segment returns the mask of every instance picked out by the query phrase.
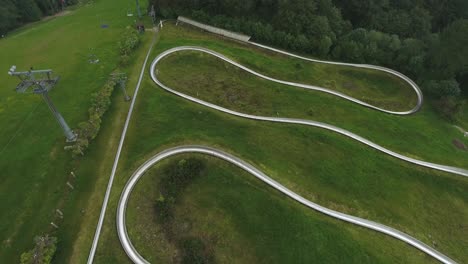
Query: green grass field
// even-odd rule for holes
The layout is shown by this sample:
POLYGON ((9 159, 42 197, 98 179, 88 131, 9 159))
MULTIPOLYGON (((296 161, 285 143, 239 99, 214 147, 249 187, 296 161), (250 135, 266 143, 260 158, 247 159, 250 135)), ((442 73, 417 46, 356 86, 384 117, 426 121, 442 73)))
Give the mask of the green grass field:
MULTIPOLYGON (((230 116, 189 102, 168 93, 157 87, 146 75, 122 155, 96 257, 96 263, 124 263, 128 260, 120 245, 115 228, 115 210, 122 188, 135 169, 153 154, 168 147, 185 144, 203 144, 220 148, 250 162, 284 185, 307 198, 324 206, 386 224, 410 234, 461 262, 468 260, 468 229, 465 222, 468 217, 468 179, 419 167, 389 157, 344 137, 316 128, 252 121, 230 116)), ((228 165, 211 159, 206 174, 187 191, 177 210, 195 226, 190 232, 195 235, 227 237, 215 247, 220 260, 235 256, 238 251, 245 252, 245 262, 269 256, 272 262, 294 262, 303 253, 304 258, 317 257, 316 262, 333 262, 336 257, 356 262, 402 263, 409 262, 427 262, 432 260, 410 247, 379 234, 339 222, 301 207, 228 165), (281 224, 296 233, 299 225, 304 233, 293 242, 291 237, 275 237, 281 224), (269 204, 279 212, 263 209, 262 214, 249 214, 269 204), (342 237, 341 244, 333 246, 329 239, 342 237), (230 199, 238 200, 239 211, 234 210, 230 199), (291 223, 284 223, 285 214, 292 214, 291 223), (230 250, 225 243, 236 246, 230 250), (315 228, 320 230, 315 233, 308 233, 315 228), (285 246, 280 251, 278 245, 285 246)), ((205 57, 183 54, 166 59, 161 65, 158 77, 180 89, 188 89, 180 83, 190 83, 191 92, 217 103, 219 93, 208 94, 212 87, 203 86, 207 79, 223 81, 226 87, 261 99, 264 107, 259 110, 246 103, 239 108, 246 111, 264 111, 282 116, 304 117, 333 124, 350 130, 400 153, 434 162, 467 167, 467 153, 456 149, 451 142, 455 137, 463 140, 462 135, 449 124, 438 117, 428 102, 419 114, 408 117, 395 117, 354 105, 338 98, 319 93, 278 86, 257 80, 205 57), (198 82, 190 79, 191 70, 202 75, 198 82), (255 91, 244 91, 243 84, 255 87, 255 91), (171 67, 175 63, 184 61, 180 68, 171 67), (271 94, 279 94, 282 99, 276 101, 271 94), (225 75, 229 70, 234 77, 225 75), (231 84, 230 80, 241 82, 231 84)), ((165 259, 174 248, 159 236, 151 205, 158 197, 156 193, 159 174, 155 172, 142 181, 132 196, 128 213, 128 226, 139 251, 149 259, 165 259)), ((198 45, 216 50, 246 64, 265 60, 270 67, 259 64, 258 71, 273 75, 271 68, 278 67, 287 59, 268 55, 254 49, 185 27, 175 27, 168 23, 162 31, 152 57, 169 48, 184 45, 198 45)))
MULTIPOLYGON (((361 228, 355 228, 337 221, 329 221, 324 217, 286 198, 246 173, 233 166, 212 158, 196 155, 206 163, 206 167, 201 176, 186 189, 183 198, 177 204, 174 224, 176 231, 186 237, 197 237, 201 238, 218 263, 389 263, 429 263, 433 262, 430 258, 414 249, 409 249, 404 244, 361 228)), ((157 224, 156 213, 146 213, 154 211, 154 202, 160 195, 155 189, 164 173, 161 168, 168 165, 168 161, 178 161, 182 158, 193 157, 186 155, 170 159, 146 174, 138 184, 130 201, 128 214, 130 223, 129 232, 137 249, 152 263, 167 263, 181 254, 167 239, 157 224)))
MULTIPOLYGON (((32 248, 34 236, 49 232, 59 237, 58 250, 55 263, 67 263, 73 253, 87 256, 87 249, 81 252, 74 252, 75 241, 92 236, 102 200, 103 188, 107 182, 111 164, 106 163, 115 156, 115 142, 118 138, 129 104, 124 102, 120 90, 116 90, 112 98, 113 104, 102 125, 102 132, 91 147, 86 157, 78 162, 71 161, 70 154, 63 150, 65 139, 57 123, 40 97, 30 94, 16 94, 14 90, 18 80, 5 74, 12 64, 18 65, 18 70, 27 70, 31 65, 36 69, 51 68, 62 78, 50 95, 59 110, 72 128, 87 118, 91 94, 101 88, 110 74, 117 66, 119 60, 117 43, 125 27, 133 25, 133 20, 125 16, 128 9, 133 7, 134 2, 102 0, 86 6, 74 7, 71 12, 63 16, 31 24, 19 29, 0 40, 0 67, 3 71, 0 93, 0 178, 2 182, 0 189, 0 263, 18 263, 21 253, 32 248), (54 218, 55 210, 60 207, 64 213, 64 220, 58 223, 60 227, 56 232, 50 223, 54 218), (76 169, 77 179, 72 181, 75 189, 69 196, 66 183, 69 179, 70 171, 76 169), (100 64, 88 64, 90 53, 95 53, 100 60, 100 64), (94 211, 89 202, 89 198, 94 199, 94 211), (101 24, 108 24, 108 28, 102 29, 101 24), (97 191, 94 186, 101 183, 97 191)), ((150 37, 143 37, 143 44, 125 70, 131 74, 128 85, 130 92, 134 88, 143 59, 140 55, 146 53, 150 37)), ((87 240, 86 247, 91 246, 87 240)))
MULTIPOLYGON (((174 84, 185 91, 197 92, 203 94, 215 94, 218 99, 231 99, 239 104, 257 111, 261 114, 272 114, 264 109, 267 103, 272 105, 281 103, 285 101, 291 103, 289 99, 275 101, 275 97, 282 97, 281 90, 301 89, 277 84, 254 76, 240 69, 210 55, 199 52, 183 51, 166 58, 158 67, 162 80, 170 84, 174 84), (178 68, 183 74, 183 78, 179 81, 174 81, 173 71, 168 69, 178 68), (229 92, 233 93, 240 89, 241 98, 230 98, 229 92), (209 72, 213 75, 200 75, 200 72, 209 72), (242 102, 243 97, 252 100, 248 102, 242 102), (222 93, 228 93, 226 97, 222 93)), ((334 71, 344 74, 336 78, 349 79, 348 85, 354 87, 347 90, 335 89, 362 100, 387 109, 400 111, 411 110, 416 104, 416 93, 405 83, 396 81, 387 76, 377 72, 368 70, 360 70, 339 66, 333 66, 339 69, 334 71), (377 91, 374 87, 382 87, 377 91), (373 86, 375 89, 365 89, 373 86), (380 86, 380 82, 387 85, 380 86)), ((332 79, 336 76, 328 77, 325 72, 320 75, 315 73, 315 68, 321 64, 303 63, 297 76, 314 76, 316 78, 326 77, 332 79), (303 75, 302 71, 311 72, 306 75, 303 75)), ((310 83, 328 88, 326 84, 333 81, 316 81, 312 79, 307 81, 304 80, 300 83, 310 83)), ((279 73, 282 68, 279 64, 271 64, 266 58, 263 67, 267 68, 275 65, 279 73)), ((294 79, 283 73, 279 75, 288 80, 294 79)), ((255 68, 260 68, 256 71, 262 72, 256 59, 257 64, 255 68)), ((287 68, 286 71, 297 72, 297 70, 287 68)), ((252 59, 252 53, 244 57, 252 59)), ((284 61, 288 58, 281 57, 284 61)), ((244 64, 250 65, 251 61, 244 64)), ((278 76, 274 74, 269 76, 278 76)))
MULTIPOLYGON (((255 77, 250 74, 225 63, 209 55, 193 52, 180 52, 164 59, 158 67, 160 80, 170 87, 201 99, 241 112, 262 115, 311 119, 342 127, 367 138, 383 146, 409 156, 434 162, 463 167, 467 165, 468 152, 456 148, 451 142, 455 139, 464 140, 462 135, 450 124, 439 117, 431 106, 431 102, 426 102, 420 112, 414 115, 405 117, 383 114, 330 95, 277 84, 255 77)), ((278 55, 273 57, 268 57, 267 53, 252 50, 244 45, 209 41, 182 27, 179 31, 172 33, 175 38, 183 33, 184 45, 198 45, 218 51, 247 66, 255 65, 257 71, 286 80, 294 80, 295 64, 302 63, 302 68, 311 70, 311 74, 297 73, 298 81, 315 85, 323 85, 323 81, 315 82, 315 77, 327 79, 326 73, 316 73, 312 70, 319 67, 332 67, 328 65, 310 63, 278 55)), ((408 99, 406 107, 393 110, 408 110, 415 106, 415 92, 406 85, 391 89, 402 82, 384 82, 381 78, 370 87, 380 87, 381 92, 373 92, 371 97, 376 103, 383 102, 380 106, 396 105, 396 101, 400 98, 408 99), (389 83, 382 87, 380 83, 389 83), (390 99, 385 97, 391 93, 390 99)), ((361 89, 357 91, 349 91, 348 94, 362 99, 361 93, 369 94, 368 89, 361 89)), ((347 67, 335 67, 335 72, 348 71, 347 67)), ((357 77, 363 73, 352 73, 357 77)))
MULTIPOLYGON (((64 136, 41 98, 30 94, 16 94, 13 90, 18 81, 5 74, 13 63, 21 70, 32 66, 36 69, 51 68, 62 77, 58 85, 50 94, 54 102, 72 128, 86 119, 91 95, 103 85, 119 60, 117 45, 120 33, 135 22, 125 14, 133 9, 134 1, 98 0, 92 4, 71 9, 67 15, 21 27, 0 42, 0 69, 4 69, 0 94, 0 211, 0 263, 17 263, 21 253, 33 247, 33 236, 49 231, 60 239, 54 263, 84 263, 88 255, 118 142, 129 105, 117 89, 113 96, 111 108, 104 118, 102 129, 85 158, 74 162, 64 150, 64 136), (57 231, 50 225, 59 206, 65 217, 57 231), (69 194, 66 184, 73 169, 78 177, 72 182, 76 189, 69 194), (92 52, 102 61, 95 65, 87 63, 92 52)), ((203 144, 220 148, 250 162, 289 188, 324 206, 384 223, 410 234, 461 262, 468 261, 468 179, 421 168, 396 160, 341 136, 320 129, 251 121, 226 115, 186 101, 165 92, 154 84, 146 72, 115 180, 95 263, 125 263, 129 261, 121 247, 115 229, 115 210, 122 188, 134 170, 151 155, 168 147, 184 144, 203 144)), ((220 263, 287 262, 424 263, 432 261, 429 257, 402 243, 373 232, 334 220, 306 209, 265 186, 244 172, 216 159, 198 156, 208 164, 202 176, 187 189, 176 209, 182 232, 205 239, 220 263)), ((254 78, 215 59, 188 52, 166 58, 159 67, 159 77, 172 87, 226 107, 249 113, 309 118, 343 127, 400 153, 430 161, 468 168, 468 152, 454 148, 452 140, 468 141, 450 124, 439 118, 428 102, 418 114, 408 117, 391 116, 361 107, 332 96, 274 84, 254 78)), ((150 58, 169 48, 184 45, 197 45, 218 51, 260 72, 277 78, 332 88, 378 106, 394 110, 407 110, 415 103, 415 95, 406 84, 385 74, 311 63, 267 52, 191 29, 166 23, 150 58)), ((176 248, 162 236, 153 208, 161 172, 158 166, 142 179, 131 198, 128 213, 129 232, 138 249, 149 260, 168 262, 176 248)), ((127 86, 131 94, 135 86, 144 57, 151 41, 151 33, 147 33, 125 70, 130 78, 127 86)), ((468 130, 468 120, 465 116, 458 124, 468 130)))

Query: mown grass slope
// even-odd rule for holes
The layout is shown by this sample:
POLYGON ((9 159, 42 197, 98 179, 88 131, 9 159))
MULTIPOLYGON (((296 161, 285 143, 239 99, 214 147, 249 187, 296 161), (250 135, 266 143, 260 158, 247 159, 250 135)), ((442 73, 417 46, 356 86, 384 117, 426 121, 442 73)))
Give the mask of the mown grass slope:
MULTIPOLYGON (((4 70, 1 78, 0 103, 0 178, 2 183, 0 187, 0 263, 18 263, 21 253, 33 247, 33 237, 50 231, 59 238, 57 263, 65 263, 70 254, 74 242, 80 230, 83 219, 93 218, 92 225, 85 228, 94 230, 95 220, 87 207, 87 201, 93 191, 100 169, 107 172, 108 167, 103 165, 102 160, 113 157, 114 152, 96 151, 91 146, 90 153, 81 161, 86 168, 71 160, 70 153, 63 150, 65 139, 59 126, 40 97, 32 94, 16 94, 14 89, 19 80, 6 74, 11 65, 17 65, 19 70, 51 68, 61 79, 50 95, 53 101, 71 127, 76 127, 79 122, 87 119, 91 94, 101 88, 111 72, 118 64, 119 57, 117 43, 125 27, 132 25, 133 21, 126 16, 127 9, 132 6, 126 1, 100 0, 88 5, 74 8, 66 15, 25 26, 0 40, 0 69, 4 70), (57 234, 50 223, 54 218, 56 208, 61 205, 65 215, 63 222, 57 223, 60 227, 57 234), (71 196, 66 196, 70 172, 76 168, 81 168, 74 173, 78 176, 74 183, 75 189, 71 196), (88 64, 89 54, 95 54, 100 60, 100 64, 88 64), (105 23, 108 27, 102 28, 105 23)), ((128 104, 122 102, 121 92, 117 89, 113 100, 115 104, 107 116, 102 126, 105 135, 100 135, 95 142, 105 147, 108 141, 112 141, 113 129, 120 130, 122 109, 127 109, 128 104)), ((142 61, 133 59, 127 68, 131 72, 134 64, 142 61)), ((135 84, 135 78, 131 77, 130 84, 135 84)), ((97 207, 100 202, 94 202, 97 207)))
POLYGON ((171 239, 159 224, 158 214, 155 210, 155 201, 162 198, 158 190, 161 177, 167 177, 164 169, 175 165, 185 159, 194 158, 202 160, 206 167, 198 178, 189 185, 181 199, 177 201, 172 228, 179 236, 187 238, 198 238, 205 246, 205 254, 213 256, 216 263, 379 263, 394 263, 398 262, 425 263, 433 262, 430 258, 414 249, 408 249, 405 244, 371 232, 335 221, 326 220, 323 216, 298 204, 269 188, 249 174, 225 162, 199 155, 185 155, 172 158, 155 167, 141 179, 133 193, 128 208, 129 231, 135 246, 151 263, 167 263, 182 258, 182 250, 170 243, 171 239))
MULTIPOLYGON (((335 125, 353 132, 399 153, 433 162, 462 167, 467 165, 468 151, 460 150, 452 143, 454 139, 464 141, 468 146, 468 141, 449 123, 439 117, 431 106, 431 102, 426 100, 421 111, 416 114, 404 117, 384 114, 355 104, 331 95, 273 83, 259 78, 209 55, 197 52, 181 52, 163 59, 157 68, 159 79, 170 87, 193 96, 240 112, 261 115, 310 119, 335 125)), ((253 69, 280 79, 301 82, 314 85, 321 85, 330 78, 325 72, 315 72, 314 68, 327 67, 335 67, 332 72, 349 71, 347 67, 325 65, 307 62, 280 55, 268 56, 269 52, 253 49, 248 46, 232 42, 229 47, 223 42, 208 41, 183 27, 179 27, 178 31, 187 45, 198 45, 215 50, 247 66, 255 65, 253 69), (303 70, 294 68, 297 63, 301 64, 302 69, 308 69, 309 74, 305 74, 303 70)), ((367 70, 363 72, 353 69, 352 75, 347 82, 361 82, 357 89, 348 91, 349 95, 359 98, 364 94, 377 105, 385 108, 389 105, 395 105, 398 100, 408 105, 398 110, 408 110, 415 106, 415 93, 407 84, 393 77, 384 76, 379 79, 372 75, 362 78, 356 77, 367 74, 367 70), (369 90, 377 90, 380 92, 369 92, 369 90)), ((380 75, 374 71, 373 74, 380 75)))

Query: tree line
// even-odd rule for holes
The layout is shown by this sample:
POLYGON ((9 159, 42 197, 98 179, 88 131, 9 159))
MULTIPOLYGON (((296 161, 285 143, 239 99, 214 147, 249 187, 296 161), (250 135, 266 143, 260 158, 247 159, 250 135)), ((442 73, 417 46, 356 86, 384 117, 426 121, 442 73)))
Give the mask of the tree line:
POLYGON ((76 4, 79 0, 0 0, 0 34, 4 36, 7 32, 24 24, 40 20, 42 17, 52 15, 60 11, 66 5, 76 4))
POLYGON ((461 98, 468 96, 468 1, 464 0, 246 0, 242 1, 232 0, 151 0, 150 5, 154 5, 159 17, 170 18, 182 15, 216 26, 250 35, 256 41, 326 59, 382 65, 396 69, 413 78, 433 101, 445 117, 452 119, 461 106, 461 98))

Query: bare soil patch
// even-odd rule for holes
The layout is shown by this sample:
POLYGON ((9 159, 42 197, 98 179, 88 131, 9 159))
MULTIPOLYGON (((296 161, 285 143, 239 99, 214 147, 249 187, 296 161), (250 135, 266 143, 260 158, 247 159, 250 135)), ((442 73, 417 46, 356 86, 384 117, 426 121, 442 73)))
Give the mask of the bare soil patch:
POLYGON ((465 151, 468 150, 468 149, 464 143, 458 139, 454 139, 452 142, 454 146, 458 148, 458 149, 465 150, 465 151))
POLYGON ((346 82, 344 82, 343 85, 344 88, 350 90, 357 90, 360 88, 352 82, 348 81, 346 82))
POLYGON ((70 14, 72 12, 69 10, 66 10, 62 11, 50 16, 43 17, 41 20, 44 21, 50 20, 50 19, 63 16, 70 14))

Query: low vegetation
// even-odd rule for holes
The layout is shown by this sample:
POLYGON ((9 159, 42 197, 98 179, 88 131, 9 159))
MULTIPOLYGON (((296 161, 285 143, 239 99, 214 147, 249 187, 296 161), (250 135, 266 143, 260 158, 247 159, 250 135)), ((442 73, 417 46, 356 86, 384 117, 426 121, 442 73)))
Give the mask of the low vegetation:
POLYGON ((172 210, 178 198, 188 185, 196 178, 200 176, 201 171, 203 168, 203 164, 200 160, 193 159, 185 160, 183 159, 178 161, 178 162, 167 167, 164 174, 165 174, 160 183, 161 188, 160 191, 161 196, 155 204, 155 210, 161 223, 168 224, 173 220, 172 210))
POLYGON ((52 260, 57 249, 57 237, 51 237, 48 235, 44 236, 39 236, 34 238, 35 246, 32 250, 26 252, 21 255, 21 264, 51 264, 52 260))
POLYGON ((357 230, 358 234, 353 231, 354 227, 329 219, 294 202, 271 189, 248 173, 222 161, 199 154, 189 154, 182 157, 173 157, 147 172, 136 186, 127 210, 129 219, 128 226, 133 243, 141 254, 152 263, 166 263, 175 262, 189 251, 192 257, 192 263, 306 263, 314 262, 325 263, 337 263, 346 254, 346 263, 379 263, 392 262, 431 263, 431 260, 422 254, 393 239, 362 229, 357 230), (165 171, 167 167, 176 165, 182 159, 195 159, 203 161, 205 167, 200 176, 193 180, 190 185, 186 186, 178 197, 173 213, 172 229, 188 239, 183 243, 191 245, 191 250, 171 246, 170 240, 159 238, 166 232, 166 226, 160 224, 159 215, 154 216, 152 208, 153 201, 158 198, 161 183, 167 175, 165 171))
MULTIPOLYGON (((217 97, 218 104, 224 101, 223 106, 229 107, 229 103, 236 104, 236 110, 248 109, 269 115, 276 114, 264 108, 276 108, 272 105, 282 105, 285 100, 276 94, 283 91, 294 90, 303 93, 308 93, 305 89, 283 85, 278 85, 270 81, 259 78, 213 56, 195 51, 182 51, 162 60, 158 67, 158 77, 171 87, 183 90, 196 97, 211 94, 217 97), (183 71, 181 78, 174 79, 174 75, 168 76, 167 72, 176 74, 176 71, 170 71, 170 67, 183 71)), ((229 55, 235 60, 245 62, 246 66, 251 67, 257 71, 279 79, 318 86, 337 91, 384 109, 396 111, 407 111, 413 109, 417 103, 416 92, 405 82, 391 75, 373 70, 365 70, 348 67, 340 67, 313 63, 297 60, 295 66, 291 61, 286 69, 291 69, 291 73, 280 73, 282 67, 278 64, 273 64, 271 68, 267 68, 267 60, 256 60, 248 59, 247 54, 243 56, 229 55), (296 69, 299 64, 301 69, 296 69)), ((286 61, 287 56, 277 56, 286 61)))
MULTIPOLYGON (((79 124, 78 128, 75 132, 78 136, 78 140, 72 145, 66 148, 71 150, 73 157, 83 156, 90 143, 99 133, 103 117, 109 108, 111 103, 111 97, 115 87, 118 85, 124 85, 125 80, 118 80, 115 76, 110 76, 102 88, 98 92, 91 94, 91 106, 88 110, 89 118, 88 120, 79 124)), ((118 43, 120 55, 120 67, 127 65, 130 60, 130 55, 138 46, 140 42, 140 36, 134 29, 127 29, 122 35, 118 43)), ((121 68, 119 68, 113 72, 118 72, 121 68)))
POLYGON ((140 43, 140 38, 139 34, 136 30, 130 29, 128 29, 122 34, 121 39, 118 44, 119 46, 120 57, 120 61, 121 65, 126 65, 130 59, 130 55, 132 51, 136 49, 140 43))
POLYGON ((180 199, 187 187, 191 184, 199 177, 203 170, 205 165, 201 160, 193 158, 177 160, 167 166, 164 170, 163 175, 160 179, 159 184, 159 189, 160 195, 155 204, 156 219, 162 226, 166 238, 178 248, 179 255, 175 257, 175 262, 187 264, 196 263, 200 264, 205 263, 214 263, 213 256, 206 248, 204 241, 200 238, 187 236, 179 227, 177 218, 174 214, 176 205, 180 203, 180 199))
POLYGON ((74 157, 80 156, 84 155, 85 152, 88 147, 90 142, 98 135, 104 114, 106 113, 110 106, 111 102, 111 96, 114 89, 117 84, 111 76, 106 83, 98 92, 91 95, 91 100, 92 104, 88 111, 89 115, 89 119, 85 122, 81 122, 75 132, 78 136, 77 140, 74 144, 69 147, 69 149, 74 157))

